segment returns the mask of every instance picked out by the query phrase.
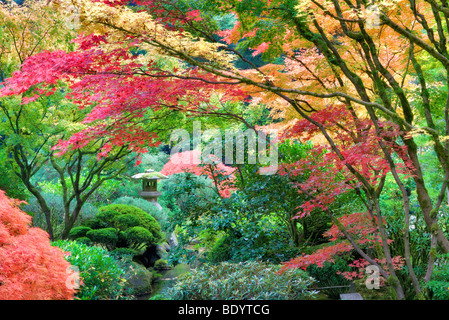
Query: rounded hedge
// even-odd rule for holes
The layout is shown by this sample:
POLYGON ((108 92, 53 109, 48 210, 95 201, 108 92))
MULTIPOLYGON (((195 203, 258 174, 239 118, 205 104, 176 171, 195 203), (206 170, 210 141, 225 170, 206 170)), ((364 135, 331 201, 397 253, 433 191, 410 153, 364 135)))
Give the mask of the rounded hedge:
POLYGON ((92 228, 85 226, 78 226, 80 227, 75 227, 71 229, 69 233, 68 238, 73 240, 76 239, 83 237, 85 237, 87 233, 88 232, 92 230, 92 228))
POLYGON ((129 224, 130 227, 136 227, 138 226, 148 230, 153 235, 155 243, 161 242, 164 238, 160 225, 155 218, 148 213, 134 206, 122 204, 110 204, 112 205, 107 205, 100 208, 95 218, 100 224, 103 223, 106 227, 115 228, 122 230, 126 230, 125 225, 129 224))
POLYGON ((92 245, 92 240, 87 237, 82 237, 78 238, 74 239, 76 240, 73 240, 79 243, 84 244, 89 246, 92 245))
POLYGON ((115 227, 123 231, 130 228, 137 226, 139 226, 140 222, 139 218, 137 217, 133 214, 125 214, 117 216, 116 216, 113 220, 115 227))
POLYGON ((147 245, 149 245, 155 242, 155 238, 151 232, 149 230, 139 226, 134 227, 130 228, 123 232, 123 235, 126 241, 129 246, 134 246, 142 244, 147 245))
POLYGON ((118 231, 114 228, 104 228, 102 229, 98 229, 87 232, 86 236, 93 242, 103 244, 110 248, 115 246, 117 243, 119 239, 118 235, 118 231))

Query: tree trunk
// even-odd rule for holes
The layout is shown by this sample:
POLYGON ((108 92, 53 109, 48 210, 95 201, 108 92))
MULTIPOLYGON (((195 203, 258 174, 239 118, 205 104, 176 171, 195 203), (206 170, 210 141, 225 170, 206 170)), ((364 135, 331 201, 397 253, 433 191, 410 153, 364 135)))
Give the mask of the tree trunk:
POLYGON ((84 203, 77 202, 77 203, 73 211, 65 222, 63 231, 61 235, 61 239, 67 239, 69 234, 75 223, 78 218, 80 212, 84 203))
POLYGON ((54 235, 53 228, 51 220, 51 211, 47 204, 45 200, 40 193, 29 181, 23 181, 27 189, 34 195, 38 202, 45 217, 47 227, 46 230, 48 233, 51 241, 55 240, 54 239, 54 235))
POLYGON ((416 185, 417 196, 421 209, 423 213, 424 220, 427 226, 431 233, 435 235, 437 243, 443 251, 445 253, 449 253, 449 241, 442 231, 438 224, 438 220, 436 215, 432 213, 433 205, 432 207, 432 202, 424 182, 423 175, 421 169, 419 160, 417 155, 417 151, 416 144, 410 139, 403 139, 404 143, 406 143, 409 156, 413 164, 415 170, 413 178, 416 185))

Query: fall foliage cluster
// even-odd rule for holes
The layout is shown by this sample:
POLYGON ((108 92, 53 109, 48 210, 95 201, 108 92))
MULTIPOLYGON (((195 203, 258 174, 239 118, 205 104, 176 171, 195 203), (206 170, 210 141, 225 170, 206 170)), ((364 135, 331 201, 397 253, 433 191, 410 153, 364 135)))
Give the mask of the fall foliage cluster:
POLYGON ((70 265, 64 258, 65 253, 61 249, 51 246, 48 234, 42 229, 30 226, 31 217, 19 209, 20 202, 8 198, 0 189, 0 300, 62 300, 73 299, 75 291, 68 281, 71 272, 70 265))
MULTIPOLYGON (((447 45, 449 34, 449 7, 446 0, 380 0, 376 1, 350 0, 217 0, 205 1, 183 0, 55 0, 37 1, 30 6, 1 5, 0 19, 5 27, 1 30, 0 61, 3 69, 0 93, 7 161, 44 211, 50 237, 56 237, 51 227, 51 210, 31 178, 45 165, 51 164, 58 174, 65 211, 62 238, 67 238, 81 215, 83 206, 106 181, 115 179, 127 169, 118 163, 136 160, 139 167, 148 151, 171 147, 167 134, 196 117, 211 126, 238 124, 263 135, 273 130, 279 131, 280 164, 275 176, 262 181, 253 176, 264 170, 263 165, 229 164, 198 165, 200 155, 197 149, 172 155, 161 167, 163 174, 170 176, 186 171, 210 179, 218 197, 212 206, 211 196, 195 200, 164 199, 173 216, 185 214, 194 221, 213 225, 201 234, 219 230, 227 235, 216 243, 243 243, 240 225, 280 220, 300 252, 294 257, 285 257, 280 272, 314 265, 320 267, 341 257, 352 260, 347 266, 360 270, 368 265, 375 265, 397 299, 405 299, 407 294, 422 299, 431 280, 438 256, 449 254, 449 237, 446 224, 449 189, 449 53, 447 45), (307 242, 314 237, 307 219, 318 223, 323 216, 327 230, 316 232, 326 245, 306 253, 307 242), (34 146, 30 136, 31 122, 41 142, 34 146), (46 17, 35 26, 36 13, 46 17), (424 246, 415 237, 425 236, 424 246), (42 126, 31 121, 38 116, 42 126)), ((37 298, 68 299, 75 294, 64 286, 67 266, 59 250, 50 247, 48 237, 41 229, 30 227, 30 218, 18 209, 18 203, 0 194, 0 297, 32 298, 32 292, 40 292, 37 298)), ((365 274, 358 270, 337 273, 351 280, 364 278, 365 274)))

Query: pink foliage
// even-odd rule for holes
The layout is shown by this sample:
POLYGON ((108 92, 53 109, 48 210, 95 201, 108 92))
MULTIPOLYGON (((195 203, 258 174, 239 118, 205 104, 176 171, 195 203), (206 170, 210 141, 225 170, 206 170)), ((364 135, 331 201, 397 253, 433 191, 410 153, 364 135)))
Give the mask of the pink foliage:
POLYGON ((252 56, 256 56, 267 51, 269 49, 270 43, 271 42, 264 42, 262 43, 253 50, 255 50, 252 54, 252 56))
MULTIPOLYGON (((88 35, 79 37, 74 41, 80 46, 75 52, 53 51, 43 51, 27 59, 18 71, 5 81, 0 89, 0 97, 26 94, 22 100, 23 104, 32 102, 40 96, 50 95, 61 89, 61 82, 66 84, 66 97, 88 112, 83 122, 89 126, 65 141, 61 141, 57 147, 62 154, 70 148, 81 148, 99 137, 107 137, 112 145, 126 146, 133 152, 146 153, 148 147, 159 145, 156 134, 147 131, 141 124, 149 109, 156 110, 166 107, 180 107, 179 101, 183 101, 189 110, 194 110, 210 99, 211 92, 220 91, 224 93, 222 100, 230 100, 242 95, 240 89, 217 84, 215 76, 202 73, 197 69, 186 70, 181 78, 175 77, 167 71, 161 70, 156 63, 151 61, 144 66, 146 71, 142 72, 143 65, 136 62, 137 56, 129 49, 138 45, 142 39, 129 37, 123 41, 123 48, 106 51, 100 46, 108 40, 104 36, 88 35), (198 76, 211 80, 208 84, 195 80, 198 76)), ((191 11, 191 15, 197 19, 196 11, 191 11)), ((104 149, 101 157, 107 153, 104 149)))
MULTIPOLYGON (((204 164, 200 150, 194 150, 182 152, 171 155, 170 160, 166 163, 161 171, 161 173, 168 176, 174 174, 184 172, 189 172, 199 176, 205 175, 215 182, 218 174, 229 176, 232 181, 233 177, 233 173, 236 169, 225 165, 221 162, 217 161, 217 163, 213 165, 207 164, 203 166, 199 166, 202 162, 204 164)), ((230 197, 232 189, 227 182, 218 182, 217 187, 222 197, 230 197)))
POLYGON ((311 254, 303 254, 300 256, 283 263, 283 265, 280 271, 281 273, 287 269, 296 268, 300 268, 305 270, 308 266, 312 265, 316 265, 321 268, 325 262, 332 262, 336 256, 352 250, 354 248, 347 242, 339 242, 322 248, 318 250, 311 254))
POLYGON ((70 275, 70 265, 64 258, 64 253, 61 249, 51 246, 48 234, 40 228, 30 227, 31 217, 19 209, 20 202, 8 198, 2 190, 0 190, 0 300, 46 300, 73 299, 75 291, 67 284, 67 280, 70 275))

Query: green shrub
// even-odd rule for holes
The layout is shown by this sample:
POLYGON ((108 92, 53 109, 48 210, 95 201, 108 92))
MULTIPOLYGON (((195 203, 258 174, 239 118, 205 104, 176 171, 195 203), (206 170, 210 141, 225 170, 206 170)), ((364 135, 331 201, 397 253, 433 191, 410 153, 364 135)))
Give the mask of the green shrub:
POLYGON ((119 239, 117 230, 113 228, 105 228, 101 229, 88 231, 86 235, 92 242, 101 244, 105 245, 108 249, 112 250, 116 245, 119 239))
POLYGON ((231 252, 232 248, 231 244, 230 237, 229 235, 225 235, 219 239, 215 244, 211 251, 208 253, 207 258, 209 262, 214 263, 218 263, 227 261, 231 259, 231 252))
MULTIPOLYGON (((341 275, 336 273, 339 271, 342 272, 351 270, 347 263, 344 259, 340 258, 336 258, 334 262, 325 262, 323 266, 319 267, 315 265, 310 265, 306 270, 308 274, 316 280, 317 287, 327 287, 346 286, 350 286, 350 281, 346 279, 341 275)), ((347 293, 350 291, 350 287, 345 288, 332 288, 324 289, 323 291, 330 299, 339 300, 341 293, 347 293)))
POLYGON ((447 260, 449 258, 449 254, 445 254, 447 255, 442 255, 443 261, 446 260, 446 263, 435 267, 430 280, 426 283, 425 287, 428 292, 429 299, 434 300, 449 300, 449 264, 447 260))
POLYGON ((130 258, 130 259, 137 254, 137 251, 133 249, 129 248, 116 248, 110 253, 113 257, 118 259, 125 258, 130 258))
POLYGON ((152 234, 155 239, 154 241, 157 242, 164 240, 164 237, 160 226, 156 219, 146 212, 136 207, 130 205, 118 204, 112 204, 100 208, 97 215, 95 219, 102 222, 106 227, 116 227, 115 223, 120 215, 131 215, 137 218, 139 222, 138 226, 142 227, 148 230, 152 234))
MULTIPOLYGON (((251 260, 265 261, 275 264, 285 261, 287 261, 294 257, 298 256, 300 253, 298 248, 290 245, 287 239, 280 237, 273 237, 274 232, 270 234, 267 230, 260 229, 257 233, 252 229, 248 229, 247 231, 253 230, 253 232, 257 234, 251 238, 247 235, 241 235, 237 237, 234 235, 226 234, 218 239, 207 255, 207 261, 211 263, 218 263, 226 261, 233 262, 243 262, 251 260)), ((240 225, 241 230, 245 229, 240 225)))
POLYGON ((86 237, 87 232, 91 231, 92 230, 90 227, 82 226, 78 226, 80 227, 75 227, 70 230, 68 238, 73 240, 76 239, 83 237, 86 237))
POLYGON ((94 217, 83 220, 81 221, 82 226, 88 227, 92 229, 98 229, 107 227, 105 223, 95 217, 94 217))
POLYGON ((82 237, 75 239, 76 242, 81 243, 88 245, 92 245, 92 240, 87 237, 82 237))
POLYGON ((161 210, 153 204, 153 203, 141 198, 136 198, 128 196, 124 196, 114 200, 113 204, 117 204, 130 205, 138 208, 148 213, 158 221, 162 229, 164 230, 168 228, 168 220, 166 212, 168 210, 164 208, 161 210))
POLYGON ((119 248, 129 248, 134 250, 128 250, 128 254, 132 253, 135 255, 142 253, 145 248, 150 245, 156 244, 165 240, 165 238, 160 226, 156 219, 144 211, 136 207, 122 204, 112 204, 100 208, 95 218, 84 221, 82 227, 74 228, 73 237, 83 236, 84 231, 86 237, 95 243, 104 245, 107 249, 112 250, 119 248))
POLYGON ((179 277, 178 281, 175 285, 164 292, 164 296, 174 300, 289 300, 295 300, 308 299, 313 297, 315 292, 307 289, 312 285, 313 280, 305 271, 298 269, 291 269, 279 274, 275 273, 280 270, 280 265, 276 265, 262 262, 249 261, 235 264, 226 262, 215 265, 205 265, 179 277))
POLYGON ((125 269, 113 258, 109 254, 107 250, 97 247, 93 247, 75 241, 59 240, 52 244, 71 254, 66 256, 66 260, 72 265, 79 269, 82 284, 76 294, 76 297, 82 300, 94 300, 125 299, 123 294, 125 281, 123 278, 125 274, 125 269))
POLYGON ((139 225, 140 221, 135 215, 131 214, 123 214, 125 215, 120 215, 115 217, 113 220, 116 228, 117 228, 123 231, 124 230, 134 227, 139 225))
POLYGON ((121 212, 117 210, 113 210, 111 207, 109 211, 108 208, 106 208, 110 206, 104 206, 106 207, 101 207, 95 217, 95 219, 99 227, 102 228, 114 227, 114 219, 119 216, 121 212))
POLYGON ((155 238, 150 231, 142 227, 138 226, 127 229, 127 230, 122 233, 125 239, 125 240, 129 247, 137 247, 141 245, 149 245, 155 242, 155 238))

